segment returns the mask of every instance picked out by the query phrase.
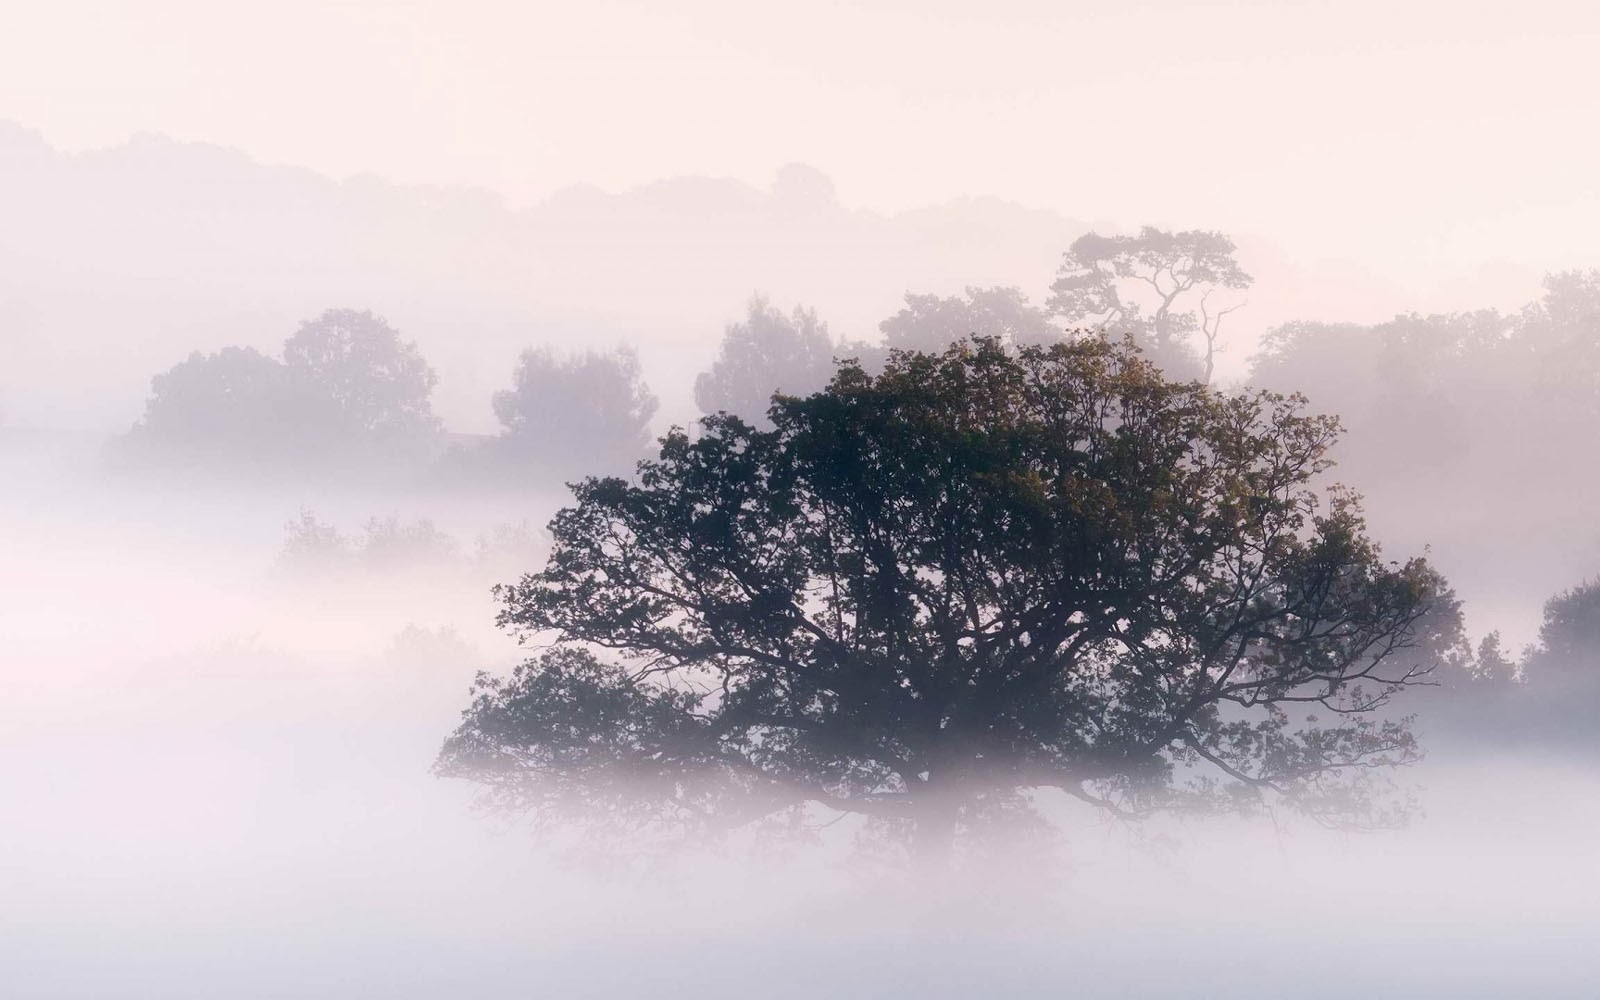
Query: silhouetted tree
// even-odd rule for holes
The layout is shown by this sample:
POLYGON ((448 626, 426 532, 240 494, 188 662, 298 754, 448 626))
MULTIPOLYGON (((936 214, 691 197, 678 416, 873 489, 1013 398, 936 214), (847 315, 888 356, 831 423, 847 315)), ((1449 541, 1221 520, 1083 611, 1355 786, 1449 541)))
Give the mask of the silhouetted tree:
POLYGON ((1544 282, 1545 295, 1522 311, 1519 337, 1538 358, 1535 377, 1540 393, 1586 418, 1600 417, 1600 271, 1574 271, 1548 275, 1544 282))
POLYGON ((285 342, 283 362, 250 348, 229 347, 210 355, 197 353, 155 378, 143 418, 118 446, 119 458, 136 463, 153 459, 205 467, 273 466, 280 471, 308 467, 360 469, 413 465, 430 456, 441 428, 427 401, 437 377, 412 343, 401 343, 396 332, 370 313, 331 309, 304 324, 285 342))
POLYGON ((912 351, 941 352, 955 342, 976 336, 999 338, 1012 345, 1047 345, 1061 339, 1062 332, 1051 324, 1045 313, 1028 302, 1023 292, 1013 287, 967 287, 964 297, 906 294, 906 307, 880 324, 887 348, 912 351))
POLYGON ((1250 359, 1252 386, 1278 391, 1303 391, 1315 406, 1340 414, 1345 420, 1364 419, 1378 397, 1377 380, 1381 378, 1382 334, 1377 327, 1351 323, 1329 323, 1313 321, 1294 321, 1271 328, 1260 339, 1256 353, 1250 359))
POLYGON ((1538 643, 1528 652, 1524 668, 1530 683, 1537 687, 1585 688, 1591 691, 1600 691, 1600 580, 1591 580, 1556 595, 1546 602, 1538 643))
POLYGON ((1471 684, 1502 689, 1516 681, 1518 673, 1517 663, 1504 650, 1502 637, 1498 631, 1493 631, 1483 637, 1471 658, 1464 664, 1471 684))
POLYGON ((1481 642, 1474 656, 1460 664, 1466 669, 1444 671, 1448 697, 1428 699, 1426 706, 1417 706, 1423 724, 1433 734, 1467 752, 1498 754, 1515 748, 1592 752, 1598 735, 1594 721, 1600 706, 1600 581, 1590 581, 1556 595, 1547 602, 1538 641, 1524 650, 1520 668, 1502 649, 1499 634, 1492 633, 1481 642))
POLYGON ((801 394, 811 393, 826 384, 831 374, 835 345, 815 311, 797 306, 789 316, 770 305, 764 297, 751 298, 745 320, 726 327, 718 357, 709 370, 698 375, 694 389, 695 401, 703 413, 729 412, 760 422, 767 410, 774 392, 801 394))
POLYGON ((1213 373, 1221 322, 1242 302, 1210 302, 1210 295, 1218 289, 1242 290, 1254 280, 1236 262, 1234 242, 1221 232, 1197 231, 1170 232, 1146 226, 1137 236, 1104 236, 1090 232, 1076 240, 1064 256, 1046 308, 1069 326, 1105 330, 1113 334, 1130 334, 1158 365, 1177 378, 1199 373, 1209 383, 1213 373), (1197 336, 1205 346, 1197 351, 1194 342, 1197 336))
POLYGON ((213 354, 192 353, 186 360, 153 377, 144 415, 123 442, 123 457, 137 461, 155 458, 185 460, 199 465, 292 464, 327 455, 331 442, 322 425, 332 416, 326 401, 278 361, 252 348, 227 347, 213 354))
POLYGON ((562 358, 547 348, 525 351, 520 357, 511 388, 494 394, 492 406, 504 429, 500 441, 502 456, 532 472, 570 474, 598 468, 625 469, 650 451, 649 423, 659 404, 643 380, 639 360, 633 350, 623 347, 611 352, 588 351, 562 358))
POLYGON ((368 311, 329 309, 313 320, 305 321, 284 344, 283 353, 286 366, 332 402, 335 414, 351 436, 400 440, 434 434, 440 426, 431 409, 430 396, 438 377, 413 342, 404 341, 383 319, 368 311))
POLYGON ((1054 788, 1116 812, 1237 804, 1274 795, 1328 822, 1381 822, 1390 815, 1368 778, 1377 766, 1413 761, 1418 751, 1406 723, 1378 717, 1389 696, 1427 672, 1439 650, 1458 644, 1459 611, 1439 575, 1421 560, 1389 563, 1366 537, 1354 497, 1310 487, 1338 430, 1334 419, 1302 414, 1300 399, 1263 393, 1226 397, 1197 384, 1170 382, 1129 348, 1094 338, 1013 352, 994 339, 959 344, 938 355, 895 353, 881 376, 846 362, 823 393, 775 400, 766 431, 727 414, 708 418, 698 439, 674 430, 633 481, 591 478, 575 487, 576 504, 555 517, 548 566, 499 591, 502 627, 559 641, 506 679, 483 676, 461 726, 443 747, 437 771, 482 782, 503 806, 558 814, 571 807, 636 822, 734 824, 811 802, 889 825, 934 859, 991 811, 1024 808, 1027 789, 1054 788))

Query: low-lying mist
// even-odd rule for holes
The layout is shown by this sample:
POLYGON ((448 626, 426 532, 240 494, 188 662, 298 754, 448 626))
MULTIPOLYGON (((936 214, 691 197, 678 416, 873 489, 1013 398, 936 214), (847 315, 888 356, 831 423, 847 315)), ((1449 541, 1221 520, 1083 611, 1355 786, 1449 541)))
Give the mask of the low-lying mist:
POLYGON ((804 850, 740 841, 630 865, 587 854, 571 837, 554 853, 518 819, 477 813, 474 788, 429 774, 477 670, 505 671, 524 654, 494 626, 490 586, 534 567, 560 494, 492 502, 315 488, 181 490, 97 478, 80 463, 12 448, 0 514, 0 612, 7 662, 0 688, 0 960, 9 995, 33 997, 846 996, 1590 996, 1600 899, 1591 835, 1600 819, 1600 778, 1587 751, 1444 737, 1426 762, 1396 775, 1421 806, 1405 829, 1362 834, 1329 831, 1292 816, 1120 823, 1067 801, 1043 803, 1060 836, 1038 849, 982 858, 932 883, 873 857, 849 822, 824 828, 804 850))

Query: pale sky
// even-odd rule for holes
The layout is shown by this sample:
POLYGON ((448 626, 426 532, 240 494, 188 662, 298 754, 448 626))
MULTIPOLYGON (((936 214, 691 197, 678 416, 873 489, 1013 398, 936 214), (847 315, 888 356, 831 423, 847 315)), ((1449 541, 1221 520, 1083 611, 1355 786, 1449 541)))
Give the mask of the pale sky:
POLYGON ((732 176, 765 187, 780 164, 803 160, 831 175, 846 205, 890 211, 985 193, 1076 217, 1259 233, 1304 259, 1348 259, 1418 288, 1466 282, 1498 260, 1529 271, 1600 264, 1600 135, 1594 129, 1600 6, 1587 3, 1234 3, 888 0, 868 3, 638 2, 525 3, 455 0, 31 2, 0 0, 0 113, 70 150, 112 145, 141 130, 236 147, 265 162, 305 166, 338 177, 369 171, 397 181, 485 185, 522 204, 579 181, 615 190, 682 173, 732 176))

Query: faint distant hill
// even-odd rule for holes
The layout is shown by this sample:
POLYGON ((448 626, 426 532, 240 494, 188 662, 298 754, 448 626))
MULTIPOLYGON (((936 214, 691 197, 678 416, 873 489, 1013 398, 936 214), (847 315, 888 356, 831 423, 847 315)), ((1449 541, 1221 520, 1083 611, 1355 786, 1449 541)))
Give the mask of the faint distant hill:
MULTIPOLYGON (((836 336, 870 338, 908 290, 953 293, 966 285, 1014 284, 1042 297, 1063 249, 1091 225, 993 198, 968 198, 892 216, 842 206, 826 176, 806 166, 785 166, 767 190, 728 179, 678 178, 612 194, 580 185, 521 210, 482 190, 403 187, 365 176, 339 181, 302 169, 263 165, 236 151, 142 134, 115 148, 75 154, 55 150, 38 133, 0 122, 0 396, 13 423, 121 430, 138 417, 151 375, 195 351, 236 344, 274 351, 300 320, 331 306, 374 309, 420 345, 442 375, 435 407, 452 427, 467 432, 492 429, 488 395, 507 384, 517 353, 527 345, 636 344, 667 423, 689 417, 692 376, 709 362, 722 329, 758 288, 783 305, 815 305, 836 336)), ((1356 274, 1364 299, 1396 302, 1354 315, 1291 308, 1317 286, 1320 275, 1288 266, 1269 244, 1241 236, 1243 260, 1259 277, 1242 330, 1296 316, 1379 320, 1406 305, 1394 291, 1356 274)), ((1179 220, 1179 224, 1227 228, 1224 220, 1179 220)))

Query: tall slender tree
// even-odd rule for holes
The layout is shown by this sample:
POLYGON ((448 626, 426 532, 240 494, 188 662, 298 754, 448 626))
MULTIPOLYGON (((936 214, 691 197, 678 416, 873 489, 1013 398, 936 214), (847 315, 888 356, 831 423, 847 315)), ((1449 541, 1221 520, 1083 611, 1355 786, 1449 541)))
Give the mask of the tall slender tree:
POLYGON ((1136 236, 1103 236, 1092 232, 1077 239, 1063 257, 1047 307, 1070 327, 1085 327, 1133 337, 1161 367, 1176 377, 1198 375, 1208 382, 1213 377, 1223 319, 1242 305, 1242 301, 1211 298, 1219 290, 1246 290, 1253 280, 1236 261, 1236 246, 1227 235, 1212 231, 1170 232, 1147 226, 1136 236))

